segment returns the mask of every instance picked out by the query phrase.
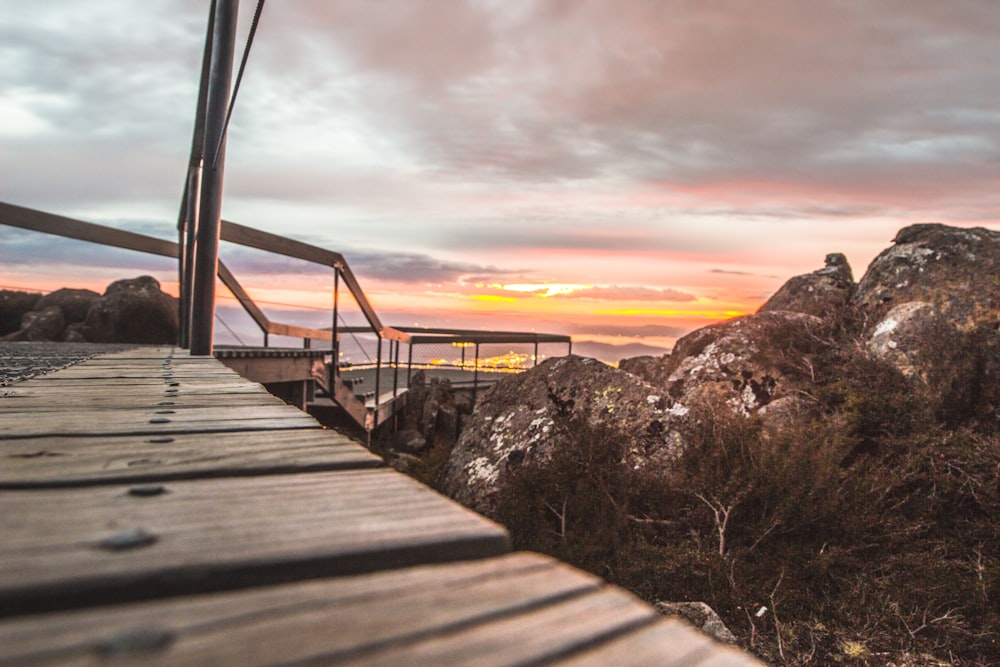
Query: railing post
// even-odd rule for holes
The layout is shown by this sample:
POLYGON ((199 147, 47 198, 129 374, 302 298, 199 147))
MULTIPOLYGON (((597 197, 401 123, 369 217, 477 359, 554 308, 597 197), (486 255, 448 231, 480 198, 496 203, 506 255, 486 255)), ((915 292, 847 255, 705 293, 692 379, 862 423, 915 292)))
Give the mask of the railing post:
POLYGON ((539 344, 537 340, 534 342, 534 346, 533 367, 537 366, 538 360, 538 358, 539 344))
MULTIPOLYGON (((400 342, 395 340, 395 352, 393 364, 394 368, 393 385, 393 397, 396 398, 398 394, 398 382, 399 360, 400 342)), ((390 354, 392 354, 392 341, 390 341, 390 354)))
POLYGON ((209 86, 215 17, 215 0, 211 4, 204 46, 199 89, 197 100, 188 172, 186 176, 182 204, 179 216, 179 293, 180 347, 185 349, 190 348, 191 305, 195 240, 198 223, 198 211, 201 192, 201 173, 205 149, 204 132, 207 92, 209 86))
POLYGON ((480 350, 480 344, 477 340, 475 344, 474 376, 473 397, 473 405, 474 407, 477 398, 478 388, 479 354, 480 350))
POLYGON ((377 427, 379 423, 379 414, 380 394, 382 359, 382 338, 380 332, 376 332, 377 340, 377 350, 376 369, 374 397, 374 427, 377 427))
POLYGON ((205 125, 205 146, 213 149, 218 146, 217 154, 206 153, 206 168, 203 178, 195 253, 191 324, 191 355, 211 355, 213 351, 216 282, 221 215, 225 144, 224 133, 231 86, 238 7, 238 0, 215 0, 210 75, 206 102, 205 125))
POLYGON ((332 339, 331 343, 333 362, 333 366, 335 375, 339 375, 339 341, 338 320, 339 298, 339 291, 340 269, 334 265, 333 313, 332 314, 332 339))
POLYGON ((412 375, 413 353, 413 345, 412 338, 408 344, 408 355, 407 378, 407 387, 409 388, 412 382, 412 375))

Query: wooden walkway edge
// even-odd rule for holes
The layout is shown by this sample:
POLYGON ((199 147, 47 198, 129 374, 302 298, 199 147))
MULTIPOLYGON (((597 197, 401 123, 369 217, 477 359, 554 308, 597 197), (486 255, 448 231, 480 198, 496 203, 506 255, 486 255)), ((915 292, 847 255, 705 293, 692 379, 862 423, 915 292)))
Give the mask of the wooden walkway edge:
POLYGON ((0 403, 0 665, 135 664, 542 665, 758 665, 736 649, 721 646, 680 622, 662 617, 634 596, 543 555, 511 552, 506 530, 389 468, 355 441, 322 426, 214 360, 169 347, 143 347, 94 359, 3 388, 0 403))

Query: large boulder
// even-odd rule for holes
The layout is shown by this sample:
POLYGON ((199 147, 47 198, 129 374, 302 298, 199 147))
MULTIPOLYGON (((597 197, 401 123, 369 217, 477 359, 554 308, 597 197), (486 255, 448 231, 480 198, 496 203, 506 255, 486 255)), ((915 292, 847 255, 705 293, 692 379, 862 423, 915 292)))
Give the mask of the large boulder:
POLYGON ((82 335, 91 342, 110 342, 152 344, 176 344, 180 325, 177 300, 161 291, 158 281, 149 276, 142 276, 134 279, 120 280, 109 285, 104 294, 90 309, 83 326, 82 335))
POLYGON ((692 405, 704 402, 726 402, 736 413, 747 414, 756 413, 781 398, 786 412, 788 401, 794 401, 803 382, 809 381, 810 356, 829 344, 824 334, 824 323, 821 318, 804 313, 780 310, 743 317, 702 328, 678 340, 666 364, 667 381, 665 388, 669 397, 676 402, 674 410, 683 411, 692 405))
POLYGON ((890 310, 903 303, 918 302, 929 304, 957 328, 965 329, 1000 321, 1000 233, 981 228, 961 229, 938 224, 918 224, 901 229, 895 238, 894 244, 876 257, 859 283, 850 302, 867 317, 869 333, 878 328, 890 310))
POLYGON ((60 340, 65 326, 65 320, 62 310, 57 306, 52 305, 42 310, 32 310, 23 316, 20 329, 3 337, 4 341, 49 341, 60 340))
POLYGON ((101 298, 100 294, 91 290, 83 289, 62 288, 44 296, 36 303, 35 310, 43 310, 51 306, 58 306, 62 311, 67 325, 72 323, 83 322, 86 318, 91 307, 101 298))
POLYGON ((573 423, 601 424, 613 428, 625 445, 630 466, 640 466, 648 464, 667 465, 679 452, 679 437, 671 423, 680 415, 663 391, 630 374, 592 359, 572 355, 547 360, 532 369, 500 381, 484 394, 468 426, 464 429, 443 470, 439 483, 441 490, 463 504, 488 515, 495 515, 495 497, 510 471, 521 464, 544 460, 557 448, 574 446, 573 423))
POLYGON ((843 254, 835 253, 826 256, 825 267, 812 273, 794 277, 787 281, 757 312, 766 312, 783 310, 797 312, 820 317, 828 317, 842 311, 849 301, 855 288, 855 284, 851 268, 843 254))
POLYGON ((641 356, 623 359, 618 362, 619 369, 630 373, 655 386, 663 386, 666 382, 667 378, 666 369, 666 361, 669 355, 658 356, 644 355, 641 356))
POLYGON ((20 329, 22 320, 25 314, 33 310, 41 297, 38 293, 8 290, 0 290, 0 336, 8 335, 20 329))

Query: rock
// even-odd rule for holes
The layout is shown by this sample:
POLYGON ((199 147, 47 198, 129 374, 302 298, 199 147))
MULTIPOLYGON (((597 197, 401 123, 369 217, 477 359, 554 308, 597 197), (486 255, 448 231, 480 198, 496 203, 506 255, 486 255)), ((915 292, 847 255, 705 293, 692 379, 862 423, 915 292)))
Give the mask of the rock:
POLYGON ((34 310, 27 313, 23 316, 20 329, 3 337, 3 340, 12 341, 49 341, 60 340, 65 325, 65 321, 62 310, 57 306, 50 306, 42 310, 34 310))
POLYGON ((889 311, 899 304, 917 302, 929 304, 956 327, 964 330, 989 322, 1000 322, 1000 233, 981 228, 961 229, 938 224, 918 224, 904 228, 896 235, 893 245, 877 256, 858 285, 850 302, 868 318, 868 333, 879 327, 889 311))
POLYGON ((33 310, 41 297, 41 294, 20 291, 0 290, 0 336, 5 336, 20 329, 22 320, 25 314, 33 310))
POLYGON ((388 460, 389 465, 397 471, 406 474, 411 474, 415 469, 419 468, 421 461, 420 457, 414 455, 403 453, 394 453, 388 460))
POLYGON ((679 616, 698 628, 704 633, 720 642, 734 644, 738 641, 734 634, 728 629, 715 611, 707 604, 703 602, 656 602, 655 607, 660 614, 671 616, 679 616))
POLYGON ((920 375, 920 356, 928 344, 937 345, 959 333, 940 313, 932 304, 919 301, 897 304, 875 325, 866 344, 868 350, 875 357, 891 363, 905 375, 909 376, 920 375))
POLYGON ((38 302, 35 308, 41 310, 51 306, 57 306, 61 308, 67 324, 81 322, 85 320, 90 309, 102 296, 92 290, 63 288, 43 296, 38 302))
POLYGON ((828 317, 842 311, 849 301, 855 289, 855 284, 851 268, 843 254, 836 253, 827 255, 824 268, 811 273, 794 277, 788 281, 759 309, 758 313, 784 310, 822 317, 828 317))
POLYGON ((588 358, 569 356, 547 360, 530 370, 501 380, 485 393, 445 465, 438 486, 443 492, 469 507, 495 517, 495 494, 502 487, 509 470, 523 463, 544 460, 555 448, 573 446, 573 435, 565 426, 579 420, 612 428, 625 444, 630 466, 666 465, 678 455, 679 436, 671 423, 678 415, 671 411, 673 403, 662 391, 628 373, 588 358))
MULTIPOLYGON (((406 407, 403 417, 405 430, 420 434, 426 443, 426 448, 439 445, 449 447, 453 446, 458 436, 460 415, 472 412, 471 401, 460 392, 455 391, 448 380, 433 379, 427 383, 423 372, 417 371, 410 380, 406 407)), ((395 443, 390 441, 390 447, 395 448, 395 443)))
POLYGON ((421 432, 415 429, 404 429, 393 434, 390 444, 390 446, 394 451, 409 454, 418 454, 424 451, 430 446, 428 442, 421 432))
POLYGON ((109 285, 104 294, 91 308, 86 318, 82 332, 86 339, 93 342, 110 342, 156 344, 175 344, 178 338, 179 320, 177 300, 161 291, 158 281, 148 275, 129 280, 120 280, 109 285))
POLYGON ((619 369, 630 373, 651 384, 657 386, 661 386, 665 385, 668 375, 666 372, 666 361, 669 355, 657 357, 647 355, 619 360, 618 366, 619 369))
POLYGON ((700 329, 678 340, 666 366, 668 378, 665 390, 675 402, 674 411, 684 412, 693 404, 719 396, 737 412, 745 414, 754 413, 777 399, 794 393, 808 375, 808 356, 827 344, 821 335, 823 320, 815 316, 797 312, 778 310, 739 318, 700 329))

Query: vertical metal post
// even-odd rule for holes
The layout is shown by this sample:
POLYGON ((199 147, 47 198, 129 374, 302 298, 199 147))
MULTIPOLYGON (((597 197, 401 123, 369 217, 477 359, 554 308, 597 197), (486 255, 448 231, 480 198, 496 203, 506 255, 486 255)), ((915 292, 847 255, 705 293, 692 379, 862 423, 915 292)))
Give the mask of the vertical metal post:
POLYGON ((534 343, 534 349, 533 366, 537 366, 538 360, 538 358, 539 344, 537 340, 534 343))
POLYGON ((411 385, 412 372, 413 358, 413 344, 412 338, 408 344, 408 357, 407 380, 407 388, 411 385))
POLYGON ((223 135, 230 95, 238 8, 238 0, 215 0, 210 73, 206 98, 205 129, 205 145, 211 152, 218 146, 218 154, 206 154, 196 239, 193 283, 190 351, 192 355, 211 355, 213 351, 216 282, 221 215, 225 144, 223 135))
POLYGON ((182 262, 183 270, 181 296, 182 318, 182 336, 181 347, 186 348, 190 347, 194 277, 194 265, 197 252, 197 232, 199 225, 199 202, 201 193, 202 181, 203 160, 198 159, 196 164, 189 169, 187 209, 187 222, 183 250, 184 256, 182 262))
POLYGON ((478 386, 479 364, 480 343, 477 341, 475 344, 474 376, 473 397, 473 406, 474 406, 477 398, 478 386))
POLYGON ((339 298, 339 290, 340 268, 335 266, 334 271, 333 307, 332 320, 332 354, 334 374, 339 376, 339 341, 338 320, 339 298))
MULTIPOLYGON (((393 366, 394 366, 393 383, 393 397, 395 398, 398 393, 398 381, 400 342, 395 340, 395 352, 393 366)), ((392 348, 392 341, 390 341, 390 355, 392 348)))
POLYGON ((215 20, 216 0, 211 2, 204 47, 199 89, 196 105, 196 110, 188 172, 186 176, 178 224, 179 238, 179 267, 180 347, 187 349, 190 345, 191 305, 193 266, 201 183, 201 175, 204 153, 204 132, 206 103, 211 67, 211 58, 215 20))
POLYGON ((379 423, 379 413, 380 391, 381 380, 382 358, 382 338, 380 333, 376 332, 378 345, 377 352, 374 398, 374 426, 377 427, 379 423))

